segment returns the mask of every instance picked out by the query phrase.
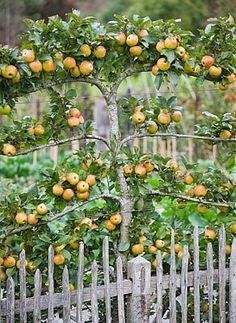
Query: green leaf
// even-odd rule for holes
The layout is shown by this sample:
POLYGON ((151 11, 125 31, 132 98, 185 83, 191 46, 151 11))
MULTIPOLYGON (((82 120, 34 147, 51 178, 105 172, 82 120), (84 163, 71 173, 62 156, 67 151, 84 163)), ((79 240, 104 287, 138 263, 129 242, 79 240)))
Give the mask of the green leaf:
POLYGON ((69 89, 71 90, 67 91, 66 96, 65 94, 66 99, 70 100, 76 97, 77 94, 75 89, 69 89))
POLYGON ((147 180, 148 184, 149 184, 154 188, 159 188, 160 186, 160 182, 158 178, 150 178, 147 180))
POLYGON ((170 81, 172 85, 176 86, 179 82, 179 75, 176 73, 172 71, 168 71, 167 73, 170 81))
POLYGON ((163 80, 163 74, 159 74, 155 77, 154 84, 158 90, 159 90, 162 84, 163 80))
POLYGON ((189 215, 188 220, 189 218, 189 221, 193 226, 198 225, 200 227, 205 227, 207 224, 207 222, 203 217, 198 214, 194 213, 194 214, 189 215))
POLYGON ((119 246, 118 250, 121 252, 124 252, 128 250, 130 246, 130 243, 120 243, 119 246))

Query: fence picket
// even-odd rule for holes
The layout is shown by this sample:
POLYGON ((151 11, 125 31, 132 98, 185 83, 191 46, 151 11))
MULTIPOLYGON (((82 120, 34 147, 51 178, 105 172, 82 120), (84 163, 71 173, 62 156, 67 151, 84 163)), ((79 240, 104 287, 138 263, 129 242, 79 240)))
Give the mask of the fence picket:
POLYGON ((83 280, 84 262, 84 246, 83 242, 80 242, 79 253, 79 259, 77 275, 77 293, 76 297, 77 297, 76 316, 76 322, 81 323, 82 323, 82 313, 83 295, 83 280))
POLYGON ((103 266, 104 278, 105 296, 106 317, 106 322, 109 323, 111 322, 111 308, 110 291, 110 287, 109 268, 109 245, 108 236, 106 236, 103 241, 103 266))
POLYGON ((213 253, 212 244, 210 243, 208 243, 207 248, 207 285, 208 295, 209 313, 208 322, 211 323, 213 323, 213 276, 214 272, 213 263, 213 253))
POLYGON ((162 292, 163 294, 162 285, 163 272, 162 261, 161 252, 159 249, 157 253, 157 259, 156 257, 157 262, 156 273, 156 287, 157 295, 156 314, 156 323, 162 323, 162 313, 163 309, 162 298, 162 292))
POLYGON ((99 322, 98 311, 97 291, 97 277, 98 271, 97 262, 94 260, 92 264, 92 269, 91 267, 92 274, 92 278, 91 295, 91 309, 92 319, 92 323, 97 323, 99 322))
POLYGON ((0 278, 0 323, 2 323, 2 288, 1 284, 2 282, 0 278))
POLYGON ((9 277, 7 280, 7 315, 7 323, 14 323, 15 321, 15 284, 12 277, 9 277))
POLYGON ((226 244, 225 229, 223 225, 220 229, 219 240, 219 319, 220 323, 225 323, 226 321, 225 308, 225 288, 226 284, 225 271, 225 263, 226 257, 225 252, 226 248, 226 244))
POLYGON ((41 321, 41 296, 42 284, 42 280, 41 273, 39 269, 37 269, 35 273, 34 280, 34 284, 35 288, 34 293, 34 309, 33 313, 34 323, 40 323, 41 321))
POLYGON ((175 241, 174 234, 174 230, 172 230, 171 233, 171 257, 170 276, 169 294, 169 298, 170 318, 170 323, 176 323, 176 264, 174 247, 175 241))
POLYGON ((200 283, 199 264, 199 237, 198 226, 195 226, 194 229, 194 322, 196 323, 200 323, 200 283))
POLYGON ((229 302, 230 300, 229 307, 229 322, 231 323, 235 323, 236 321, 236 305, 235 307, 236 301, 236 239, 234 238, 232 245, 231 255, 230 260, 230 272, 229 287, 230 285, 229 294, 229 302))
POLYGON ((69 274, 67 266, 65 266, 63 270, 63 297, 64 301, 63 308, 63 323, 69 323, 71 322, 70 317, 70 296, 69 279, 69 274))
POLYGON ((125 319, 124 300, 124 295, 123 276, 123 270, 122 261, 120 257, 118 257, 116 261, 117 282, 117 292, 118 310, 118 317, 119 323, 125 323, 125 319))
POLYGON ((187 323, 187 295, 188 277, 188 247, 186 244, 183 249, 182 267, 181 270, 181 301, 182 319, 182 323, 187 323))
POLYGON ((23 323, 27 322, 26 302, 26 269, 25 256, 25 252, 23 249, 22 252, 20 254, 20 267, 19 271, 20 281, 20 322, 24 322, 23 323))
POLYGON ((54 250, 52 246, 50 246, 48 250, 48 291, 49 295, 48 314, 48 323, 53 323, 54 319, 54 276, 53 278, 54 272, 54 250))

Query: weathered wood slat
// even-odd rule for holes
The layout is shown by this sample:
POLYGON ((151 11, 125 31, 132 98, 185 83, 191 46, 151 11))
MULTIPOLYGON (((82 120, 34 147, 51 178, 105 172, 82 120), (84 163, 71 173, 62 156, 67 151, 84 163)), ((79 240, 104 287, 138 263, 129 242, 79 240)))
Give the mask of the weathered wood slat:
POLYGON ((119 323, 125 323, 125 318, 124 299, 124 289, 123 272, 122 261, 120 257, 118 257, 116 261, 116 265, 117 281, 117 292, 118 310, 118 317, 119 323))
POLYGON ((110 287, 109 268, 109 244, 108 237, 106 236, 103 241, 103 266, 104 278, 105 296, 106 317, 106 323, 111 323, 111 308, 110 291, 110 287))
POLYGON ((50 246, 48 250, 48 293, 49 297, 48 302, 48 323, 53 323, 54 319, 54 276, 54 250, 52 246, 50 246))
POLYGON ((208 296, 209 312, 208 321, 209 323, 213 323, 213 275, 214 271, 213 264, 213 253, 212 244, 210 243, 208 243, 207 248, 207 282, 208 296))
POLYGON ((169 299, 170 319, 170 323, 176 323, 176 267, 175 252, 174 247, 175 241, 174 234, 174 230, 172 230, 171 235, 171 256, 170 275, 169 294, 169 299))
POLYGON ((39 269, 37 269, 35 273, 34 280, 34 285, 35 287, 34 294, 33 315, 34 323, 40 323, 41 321, 41 309, 40 311, 41 305, 41 296, 42 284, 42 280, 41 273, 39 269))
POLYGON ((162 282, 163 276, 163 272, 162 261, 161 252, 162 251, 158 250, 156 260, 157 260, 156 275, 156 291, 157 295, 156 314, 156 323, 162 323, 162 317, 163 305, 162 301, 163 289, 162 282))
POLYGON ((98 269, 96 261, 94 260, 92 264, 91 273, 92 271, 92 277, 91 294, 91 309, 92 319, 92 323, 97 323, 99 322, 98 309, 97 292, 97 279, 98 269))
POLYGON ((230 260, 230 276, 229 287, 230 285, 229 294, 229 302, 230 300, 229 307, 229 322, 231 323, 235 323, 236 321, 236 239, 234 238, 232 245, 231 255, 230 260))
POLYGON ((25 266, 26 268, 25 257, 25 251, 23 250, 20 254, 20 267, 19 271, 20 281, 20 322, 26 323, 27 321, 26 302, 26 271, 25 266))
POLYGON ((69 279, 69 274, 67 266, 65 266, 63 270, 63 280, 62 278, 63 284, 63 295, 64 299, 63 310, 63 323, 69 323, 71 322, 70 317, 70 296, 69 279))
MULTIPOLYGON (((64 302, 62 293, 54 293, 54 307, 63 306, 63 302, 64 302)), ((124 295, 132 294, 132 281, 125 279, 123 284, 124 288, 124 295)), ((48 309, 49 295, 41 295, 41 299, 40 306, 41 310, 48 309)), ((207 285, 207 270, 199 270, 200 280, 200 285, 207 285)), ((26 299, 26 308, 27 312, 32 312, 34 308, 34 300, 33 296, 26 299)), ((167 275, 163 275, 162 286, 163 290, 169 289, 170 275, 165 274, 167 275)), ((91 300, 91 289, 90 287, 84 288, 83 297, 83 302, 91 300)), ((105 291, 104 286, 97 286, 97 293, 98 299, 105 299, 105 291)), ((110 297, 117 297, 117 283, 110 283, 110 297)), ((194 275, 192 271, 188 273, 188 287, 192 287, 194 283, 194 275)), ((7 310, 7 300, 3 298, 2 303, 2 316, 6 316, 7 310)), ((71 294, 71 304, 76 306, 77 302, 77 291, 73 291, 71 294)), ((214 269, 213 278, 214 284, 219 282, 219 273, 218 269, 214 269)), ((151 290, 156 292, 156 275, 151 278, 151 290)), ((180 289, 181 283, 181 275, 176 273, 176 287, 180 289)), ((19 300, 15 300, 15 313, 18 314, 19 312, 20 304, 19 300)), ((229 279, 229 271, 226 267, 226 281, 230 280, 229 279)))
POLYGON ((194 229, 194 322, 196 323, 200 323, 200 285, 199 266, 199 237, 198 226, 195 226, 194 229))
POLYGON ((83 295, 84 291, 83 284, 83 280, 84 262, 84 246, 83 242, 80 243, 79 252, 79 258, 77 276, 77 283, 76 302, 77 306, 76 307, 76 322, 81 323, 82 323, 82 311, 83 295))
POLYGON ((0 282, 0 323, 2 323, 2 292, 1 279, 0 282))
POLYGON ((182 267, 181 272, 181 301, 182 319, 182 323, 187 323, 187 294, 188 276, 188 247, 186 244, 183 249, 182 267))
POLYGON ((12 277, 9 277, 7 280, 7 312, 6 310, 7 323, 14 323, 15 321, 15 284, 12 277))
POLYGON ((226 257, 225 252, 226 248, 226 244, 225 229, 223 225, 220 229, 219 240, 219 319, 220 323, 225 323, 226 321, 225 308, 225 299, 226 301, 225 292, 226 281, 225 276, 225 263, 226 257))

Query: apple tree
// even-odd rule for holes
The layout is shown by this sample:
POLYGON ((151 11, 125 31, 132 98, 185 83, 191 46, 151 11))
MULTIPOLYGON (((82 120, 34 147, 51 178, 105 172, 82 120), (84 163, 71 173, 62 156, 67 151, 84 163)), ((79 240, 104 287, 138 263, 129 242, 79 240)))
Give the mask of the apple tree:
MULTIPOLYGON (((81 240, 85 241, 87 261, 101 256, 101 240, 108 234, 113 244, 112 257, 122 253, 124 260, 133 255, 143 254, 155 265, 154 255, 157 249, 162 249, 168 260, 169 227, 174 226, 179 235, 179 240, 191 244, 190 225, 200 221, 205 231, 205 238, 215 240, 214 223, 224 222, 226 213, 232 234, 236 233, 235 214, 235 181, 224 168, 213 165, 204 169, 199 163, 191 164, 181 155, 174 159, 151 153, 144 154, 137 148, 130 148, 129 143, 136 138, 175 137, 178 141, 188 137, 200 141, 202 145, 218 145, 222 152, 228 151, 230 161, 235 165, 236 118, 234 113, 211 114, 206 112, 203 121, 196 126, 196 133, 182 134, 180 125, 183 121, 183 108, 179 106, 177 97, 171 94, 164 96, 158 95, 149 99, 138 97, 118 97, 118 91, 121 83, 127 78, 138 73, 152 73, 158 91, 164 83, 176 87, 183 77, 193 77, 196 83, 211 82, 217 91, 233 88, 236 78, 236 62, 235 23, 232 17, 213 19, 198 36, 182 29, 176 20, 153 21, 148 18, 116 16, 114 20, 103 25, 91 17, 81 18, 77 11, 72 11, 65 22, 57 16, 51 17, 48 22, 25 20, 27 31, 22 35, 20 48, 1 47, 0 52, 1 81, 0 86, 0 114, 5 118, 0 129, 0 149, 5 158, 17 158, 48 147, 64 145, 73 141, 87 140, 87 144, 68 156, 54 168, 45 168, 34 185, 18 185, 2 186, 0 209, 0 253, 1 279, 5 281, 6 275, 14 275, 18 267, 17 258, 22 249, 26 249, 28 278, 33 280, 32 274, 37 266, 43 270, 48 246, 52 243, 56 253, 54 261, 59 271, 64 262, 68 262, 71 272, 75 272, 77 251, 81 240), (72 83, 85 83, 98 89, 105 100, 110 126, 109 139, 94 134, 95 127, 92 121, 84 118, 83 106, 79 103, 77 90, 72 83), (50 98, 49 110, 37 120, 29 116, 18 119, 19 99, 38 91, 50 98), (123 136, 120 121, 121 116, 131 121, 132 133, 129 137, 123 136), (103 142, 105 149, 99 152, 96 146, 97 141, 103 142)), ((182 245, 178 244, 175 251, 181 259, 182 245)))

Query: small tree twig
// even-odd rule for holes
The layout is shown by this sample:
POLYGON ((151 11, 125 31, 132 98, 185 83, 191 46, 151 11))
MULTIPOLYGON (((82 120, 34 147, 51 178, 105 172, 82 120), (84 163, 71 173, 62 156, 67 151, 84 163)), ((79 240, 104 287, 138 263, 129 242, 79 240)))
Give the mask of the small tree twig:
POLYGON ((125 138, 121 141, 121 146, 125 144, 127 142, 136 138, 140 138, 151 137, 155 138, 156 137, 166 137, 185 138, 190 138, 198 140, 210 141, 215 142, 236 142, 236 138, 222 139, 223 138, 213 137, 204 136, 192 135, 181 134, 169 133, 158 133, 154 134, 134 134, 129 136, 125 138))
POLYGON ((143 196, 161 196, 165 197, 168 196, 174 198, 191 202, 196 203, 213 206, 220 207, 227 207, 232 208, 234 205, 234 203, 231 205, 230 201, 229 203, 218 202, 206 200, 205 199, 195 198, 187 196, 180 194, 168 192, 156 191, 149 191, 143 196))

